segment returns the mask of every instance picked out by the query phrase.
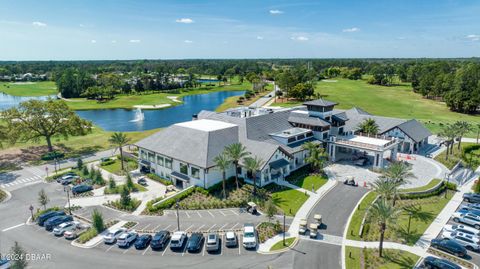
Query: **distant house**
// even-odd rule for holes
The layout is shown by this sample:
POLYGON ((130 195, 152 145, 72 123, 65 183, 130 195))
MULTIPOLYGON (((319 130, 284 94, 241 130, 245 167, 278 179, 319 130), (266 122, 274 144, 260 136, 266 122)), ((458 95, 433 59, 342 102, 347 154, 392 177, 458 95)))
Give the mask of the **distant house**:
MULTIPOLYGON (((240 108, 221 113, 206 111, 199 112, 196 120, 175 124, 136 143, 139 148, 140 156, 139 166, 144 170, 148 170, 174 182, 179 188, 194 185, 207 188, 221 181, 221 173, 215 166, 213 159, 221 153, 227 145, 239 142, 243 144, 252 155, 261 158, 265 162, 256 175, 258 185, 262 186, 283 179, 292 172, 306 165, 305 159, 309 153, 301 147, 305 143, 311 141, 325 148, 331 161, 350 160, 361 158, 368 159, 374 168, 381 168, 385 166, 385 160, 395 160, 397 152, 413 153, 425 146, 431 133, 418 121, 376 116, 358 108, 343 110, 334 109, 336 103, 321 99, 305 103, 302 107, 283 109, 276 111, 264 109, 240 108), (369 118, 374 119, 378 126, 379 133, 372 137, 365 136, 356 132, 360 123, 369 118)), ((242 166, 238 172, 248 182, 252 183, 252 176, 242 166)), ((227 171, 227 177, 235 175, 234 167, 227 171)))

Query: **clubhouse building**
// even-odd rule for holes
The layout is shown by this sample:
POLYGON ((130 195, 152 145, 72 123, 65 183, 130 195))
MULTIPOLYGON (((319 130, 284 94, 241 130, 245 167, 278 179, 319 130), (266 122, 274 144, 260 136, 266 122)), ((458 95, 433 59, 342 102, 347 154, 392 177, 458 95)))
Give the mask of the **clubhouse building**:
MULTIPOLYGON (((225 147, 234 143, 242 143, 252 155, 262 159, 265 163, 256 174, 257 184, 263 186, 284 178, 292 172, 306 165, 305 159, 308 155, 308 151, 303 149, 302 145, 307 142, 316 143, 325 148, 331 162, 342 161, 358 164, 371 166, 375 169, 383 168, 390 161, 395 160, 398 152, 407 153, 416 153, 425 146, 431 133, 418 121, 376 116, 358 108, 339 110, 334 108, 336 103, 321 99, 308 102, 299 107, 276 110, 260 108, 237 108, 220 113, 203 110, 190 121, 175 124, 136 143, 139 149, 139 165, 142 170, 148 170, 166 179, 173 181, 176 186, 183 188, 193 185, 208 188, 222 180, 222 173, 215 167, 214 158, 223 152, 225 147), (357 132, 359 124, 368 119, 374 119, 378 127, 378 135, 370 136, 357 132)), ((238 172, 246 181, 251 183, 252 175, 241 166, 238 172)), ((230 177, 236 175, 233 165, 226 174, 230 177)))

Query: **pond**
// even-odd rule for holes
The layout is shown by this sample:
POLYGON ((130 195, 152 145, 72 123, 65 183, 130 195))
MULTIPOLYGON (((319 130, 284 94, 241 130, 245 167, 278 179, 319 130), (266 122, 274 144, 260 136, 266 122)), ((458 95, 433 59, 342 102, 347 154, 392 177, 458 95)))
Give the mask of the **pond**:
POLYGON ((34 99, 37 100, 46 100, 50 97, 51 98, 56 98, 56 96, 54 95, 50 96, 30 97, 25 97, 15 96, 7 94, 0 92, 0 110, 5 110, 17 105, 22 102, 34 99))
POLYGON ((136 110, 118 109, 86 110, 77 112, 81 117, 91 121, 95 124, 108 131, 141 131, 164 127, 180 122, 191 120, 193 114, 197 114, 202 110, 214 110, 223 103, 225 99, 229 97, 242 95, 245 91, 220 91, 205 94, 191 95, 183 97, 183 103, 173 107, 157 110, 142 110, 141 114, 136 110))

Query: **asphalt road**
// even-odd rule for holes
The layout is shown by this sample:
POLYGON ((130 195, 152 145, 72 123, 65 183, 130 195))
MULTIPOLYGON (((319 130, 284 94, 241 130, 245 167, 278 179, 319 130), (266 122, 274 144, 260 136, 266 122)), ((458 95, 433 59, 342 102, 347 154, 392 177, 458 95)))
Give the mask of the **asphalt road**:
POLYGON ((323 243, 321 241, 301 240, 297 246, 291 251, 294 252, 294 268, 303 269, 316 269, 321 268, 330 269, 341 268, 341 246, 323 243))

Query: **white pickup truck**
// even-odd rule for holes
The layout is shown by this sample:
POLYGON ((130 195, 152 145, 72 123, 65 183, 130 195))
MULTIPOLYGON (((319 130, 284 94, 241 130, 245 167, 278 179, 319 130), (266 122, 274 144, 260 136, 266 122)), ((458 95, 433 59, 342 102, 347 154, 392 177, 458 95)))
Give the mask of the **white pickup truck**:
POLYGON ((257 238, 256 231, 253 225, 254 224, 246 224, 244 225, 243 242, 243 246, 248 249, 256 248, 257 244, 257 238))

